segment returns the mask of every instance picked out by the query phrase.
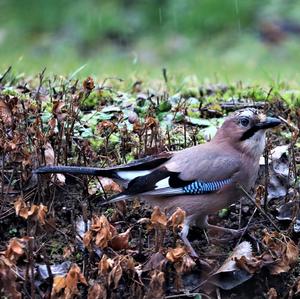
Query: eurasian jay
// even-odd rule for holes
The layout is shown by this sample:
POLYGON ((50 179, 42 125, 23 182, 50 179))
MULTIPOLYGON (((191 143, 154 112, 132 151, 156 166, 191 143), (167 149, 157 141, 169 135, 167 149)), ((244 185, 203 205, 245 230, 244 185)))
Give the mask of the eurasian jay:
POLYGON ((157 206, 171 214, 178 207, 186 211, 185 223, 180 235, 182 239, 191 251, 192 255, 196 255, 187 238, 190 224, 196 224, 201 227, 221 230, 225 232, 233 233, 235 231, 210 225, 207 221, 207 216, 227 207, 241 198, 244 194, 240 187, 249 192, 255 183, 258 173, 260 157, 263 153, 265 145, 265 135, 266 129, 278 126, 281 122, 278 118, 269 117, 252 108, 247 108, 235 112, 226 118, 224 122, 217 132, 213 139, 209 142, 179 151, 162 153, 154 157, 148 157, 125 165, 108 168, 77 167, 71 166, 47 166, 36 169, 36 173, 61 173, 82 174, 109 177, 118 182, 124 187, 124 191, 111 198, 110 203, 137 197, 153 206, 157 206))

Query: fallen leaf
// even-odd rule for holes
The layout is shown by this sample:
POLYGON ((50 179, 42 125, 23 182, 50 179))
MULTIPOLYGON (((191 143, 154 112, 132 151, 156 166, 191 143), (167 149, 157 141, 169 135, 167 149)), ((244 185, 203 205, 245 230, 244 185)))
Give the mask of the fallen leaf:
POLYGON ((146 128, 151 129, 157 126, 158 123, 157 122, 155 118, 148 116, 147 118, 146 116, 145 123, 146 128))
POLYGON ((88 91, 92 91, 95 87, 94 81, 92 77, 89 77, 83 81, 83 88, 88 91))
POLYGON ((65 298, 71 298, 75 295, 77 295, 78 291, 77 285, 80 283, 87 285, 87 281, 86 280, 77 264, 73 264, 70 269, 65 278, 65 288, 64 292, 65 298))
POLYGON ((277 299, 278 297, 277 292, 275 288, 271 288, 268 290, 267 297, 268 295, 267 299, 277 299))
POLYGON ((117 193, 122 192, 122 188, 115 182, 111 179, 109 178, 101 177, 100 180, 100 186, 103 187, 104 191, 108 193, 117 193))
POLYGON ((96 283, 94 285, 89 288, 88 293, 88 299, 106 299, 107 297, 107 291, 105 287, 102 284, 96 283))
POLYGON ((164 272, 163 272, 155 270, 152 272, 150 284, 149 285, 148 290, 144 298, 147 299, 160 299, 165 297, 164 282, 165 284, 165 276, 164 272))
POLYGON ((51 296, 53 296, 61 292, 66 286, 66 281, 65 276, 62 276, 58 275, 53 278, 53 283, 51 296))
POLYGON ((16 213, 16 215, 21 217, 25 219, 29 218, 28 217, 28 208, 25 202, 21 196, 19 196, 15 202, 14 205, 16 213))
POLYGON ((107 247, 109 242, 110 241, 111 241, 113 237, 117 234, 116 229, 112 226, 104 215, 99 216, 101 217, 95 216, 93 217, 91 226, 90 230, 91 232, 92 230, 95 241, 96 246, 97 246, 102 249, 107 247))
POLYGON ((45 223, 45 217, 48 210, 47 206, 42 205, 44 204, 37 205, 33 205, 30 207, 27 206, 24 200, 20 197, 18 197, 14 204, 16 212, 16 216, 17 215, 25 219, 31 218, 31 219, 39 221, 40 223, 44 225, 45 223))
POLYGON ((178 228, 181 229, 183 228, 184 223, 186 216, 186 212, 180 208, 178 207, 177 207, 176 211, 172 214, 168 220, 168 225, 172 227, 174 232, 175 234, 175 232, 178 228))
POLYGON ((66 259, 70 257, 74 252, 75 251, 74 246, 70 244, 70 245, 64 247, 63 250, 63 255, 64 259, 66 259))
POLYGON ((167 225, 167 218, 165 214, 160 211, 159 207, 155 206, 153 209, 150 220, 151 220, 152 225, 161 227, 165 228, 167 225))
POLYGON ((0 282, 1 298, 8 298, 21 299, 21 294, 17 289, 16 275, 15 274, 11 269, 10 265, 9 267, 0 257, 0 282))
POLYGON ((98 264, 99 274, 103 274, 104 275, 108 274, 111 269, 112 269, 114 265, 114 261, 106 256, 108 255, 103 254, 102 258, 101 259, 98 264))
POLYGON ((45 161, 46 165, 54 165, 55 160, 55 156, 54 151, 52 145, 48 142, 44 145, 44 149, 45 161))
POLYGON ((18 259, 22 256, 24 255, 26 246, 28 241, 33 238, 29 237, 24 237, 22 238, 14 238, 10 240, 6 250, 5 249, 4 255, 11 263, 15 264, 18 259))
POLYGON ((55 116, 59 122, 61 122, 65 120, 68 115, 65 108, 63 112, 63 107, 65 107, 65 102, 60 100, 55 100, 54 102, 53 100, 53 105, 52 112, 55 116))
MULTIPOLYGON (((267 266, 271 274, 278 274, 289 271, 292 266, 298 261, 299 249, 291 239, 281 233, 277 232, 273 232, 269 233, 265 230, 265 235, 262 241, 267 248, 271 251, 274 261, 267 266)), ((265 255, 269 255, 267 252, 262 254, 263 259, 265 255)))
POLYGON ((166 256, 167 259, 172 262, 176 262, 180 261, 183 257, 183 256, 187 254, 185 247, 178 247, 174 248, 169 248, 167 253, 166 256))
POLYGON ((7 104, 1 99, 0 100, 0 116, 3 122, 9 126, 13 125, 12 124, 12 114, 11 110, 7 104))
POLYGON ((122 268, 120 264, 120 262, 119 262, 114 266, 109 274, 108 279, 108 284, 114 288, 115 290, 118 287, 120 279, 121 279, 123 273, 122 268))
POLYGON ((32 205, 29 211, 28 212, 28 217, 29 217, 40 222, 40 223, 44 225, 45 223, 45 218, 47 211, 48 213, 48 208, 42 204, 38 205, 32 205))
POLYGON ((245 241, 241 243, 236 247, 235 247, 231 255, 227 258, 223 264, 212 276, 211 283, 225 290, 229 290, 237 286, 250 279, 254 275, 248 272, 244 269, 238 267, 238 261, 243 258, 247 260, 252 259, 252 252, 251 243, 245 241))
POLYGON ((93 232, 90 230, 88 231, 85 233, 84 232, 83 239, 83 243, 85 247, 91 249, 91 248, 90 244, 93 238, 93 232))
POLYGON ((123 249, 127 249, 129 246, 129 239, 131 228, 128 228, 126 231, 126 232, 116 235, 110 240, 109 245, 111 248, 117 251, 123 249))
POLYGON ((161 252, 157 252, 153 254, 152 254, 150 258, 145 264, 143 268, 143 271, 157 270, 161 271, 163 267, 166 263, 167 261, 163 254, 161 252))
POLYGON ((183 256, 182 261, 180 264, 180 266, 177 271, 180 273, 185 273, 191 271, 196 265, 196 264, 192 258, 191 259, 190 255, 187 254, 183 256))

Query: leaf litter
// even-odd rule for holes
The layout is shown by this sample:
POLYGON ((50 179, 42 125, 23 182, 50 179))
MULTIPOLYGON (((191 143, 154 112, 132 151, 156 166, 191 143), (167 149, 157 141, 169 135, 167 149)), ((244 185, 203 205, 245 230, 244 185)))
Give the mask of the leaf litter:
POLYGON ((221 292, 222 298, 243 297, 280 298, 299 294, 299 284, 298 214, 299 189, 299 145, 296 125, 299 120, 299 107, 283 101, 277 90, 263 92, 262 88, 248 86, 215 84, 189 87, 189 81, 185 81, 186 87, 180 91, 172 81, 158 84, 156 90, 147 86, 147 82, 138 80, 128 89, 125 81, 104 80, 100 83, 89 76, 83 83, 62 78, 45 78, 44 72, 33 79, 23 79, 15 86, 8 80, 2 83, 0 95, 0 114, 1 118, 0 141, 2 175, 1 182, 2 196, 0 214, 1 227, 0 282, 1 295, 16 298, 50 294, 54 298, 157 298, 203 293, 212 297, 221 292), (231 206, 218 215, 212 215, 210 221, 233 228, 247 226, 247 231, 240 244, 232 243, 222 245, 212 244, 201 229, 193 228, 189 237, 200 259, 193 259, 179 237, 186 216, 184 211, 178 208, 173 215, 168 216, 156 206, 152 209, 138 202, 105 206, 99 205, 108 195, 121 191, 120 185, 106 178, 93 178, 58 175, 37 177, 32 172, 37 166, 61 164, 104 167, 129 162, 135 159, 166 150, 178 150, 210 139, 228 112, 242 107, 263 108, 286 119, 285 127, 269 136, 270 152, 268 162, 270 173, 264 173, 265 166, 262 162, 257 199, 280 227, 280 232, 274 232, 271 224, 254 211, 253 205, 248 202, 231 206), (268 94, 268 102, 263 96, 268 94), (263 283, 266 278, 270 283, 263 283))

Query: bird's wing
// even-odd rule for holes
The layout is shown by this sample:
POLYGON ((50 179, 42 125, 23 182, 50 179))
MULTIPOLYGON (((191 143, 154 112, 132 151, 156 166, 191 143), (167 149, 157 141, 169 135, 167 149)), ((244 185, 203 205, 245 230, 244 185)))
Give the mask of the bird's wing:
POLYGON ((139 195, 144 195, 165 197, 183 194, 203 194, 218 191, 226 185, 231 184, 240 166, 240 159, 238 155, 229 155, 224 152, 217 152, 213 147, 209 153, 201 147, 197 147, 195 151, 185 150, 174 154, 172 158, 165 163, 160 167, 155 169, 148 174, 136 177, 130 181, 126 190, 120 194, 112 198, 112 201, 122 200, 139 195))
POLYGON ((138 176, 146 175, 150 173, 152 169, 158 167, 169 160, 174 154, 170 152, 165 152, 155 156, 150 156, 142 159, 136 160, 128 164, 105 168, 88 167, 72 166, 47 166, 41 167, 35 170, 35 173, 39 174, 54 173, 78 174, 99 176, 103 176, 119 180, 120 181, 126 182, 131 180, 138 176))
MULTIPOLYGON (((229 147, 217 145, 217 146, 211 142, 186 149, 182 151, 175 153, 171 159, 164 164, 168 171, 180 173, 179 174, 178 178, 184 181, 191 181, 198 180, 206 182, 228 179, 235 173, 238 171, 241 166, 241 154, 229 147)), ((174 185, 176 185, 175 181, 174 185)))

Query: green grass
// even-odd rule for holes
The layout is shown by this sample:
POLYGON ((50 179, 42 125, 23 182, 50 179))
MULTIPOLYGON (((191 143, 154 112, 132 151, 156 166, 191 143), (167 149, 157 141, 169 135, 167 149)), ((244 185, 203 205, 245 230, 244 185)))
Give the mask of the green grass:
POLYGON ((8 66, 12 65, 14 72, 18 74, 23 73, 28 76, 37 73, 46 67, 49 74, 69 75, 80 69, 76 77, 83 78, 90 75, 100 79, 107 77, 116 77, 124 79, 162 79, 162 68, 166 68, 170 77, 174 77, 180 82, 187 76, 197 78, 198 83, 211 82, 221 82, 228 83, 240 80, 247 84, 275 84, 288 81, 291 86, 296 86, 300 78, 299 64, 300 58, 297 41, 288 41, 277 47, 271 47, 264 44, 255 36, 245 35, 230 39, 226 36, 205 42, 193 39, 178 39, 174 37, 162 38, 144 38, 130 48, 123 50, 109 44, 100 46, 96 49, 91 50, 89 54, 84 56, 66 44, 62 45, 51 45, 50 41, 45 38, 44 42, 21 48, 1 47, 0 52, 0 73, 3 73, 8 66))

